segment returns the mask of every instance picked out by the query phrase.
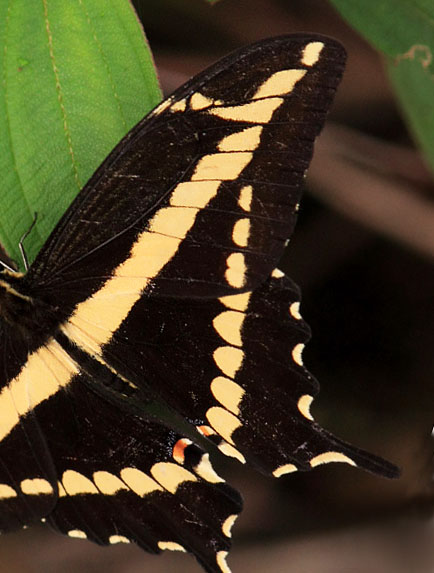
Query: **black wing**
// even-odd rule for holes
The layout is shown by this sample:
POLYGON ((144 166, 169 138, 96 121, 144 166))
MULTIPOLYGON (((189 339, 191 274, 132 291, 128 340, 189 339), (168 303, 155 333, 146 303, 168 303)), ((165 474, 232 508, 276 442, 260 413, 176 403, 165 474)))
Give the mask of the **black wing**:
POLYGON ((105 161, 73 203, 22 280, 27 295, 43 302, 50 310, 54 338, 18 351, 16 342, 1 332, 5 365, 0 407, 4 419, 0 447, 0 524, 4 530, 45 517, 55 528, 102 543, 132 539, 151 551, 182 546, 193 553, 209 571, 225 570, 229 526, 241 506, 235 493, 216 479, 197 447, 139 412, 142 405, 159 396, 217 444, 224 453, 248 460, 275 476, 328 461, 346 461, 389 476, 395 468, 330 436, 312 421, 308 409, 317 384, 300 363, 301 345, 308 339, 308 327, 296 316, 297 289, 277 273, 268 279, 294 227, 303 177, 311 157, 314 138, 320 130, 344 66, 345 54, 340 44, 320 36, 296 35, 261 42, 226 58, 181 88, 132 130, 105 161), (172 492, 151 471, 161 462, 174 475, 193 475, 172 492), (140 491, 151 478, 162 486, 140 496, 122 472, 127 466, 142 473, 140 491), (106 377, 92 378, 89 363, 99 364, 106 377), (113 374, 116 384, 108 389, 105 385, 113 374), (17 448, 24 455, 16 462, 17 448), (13 391, 13 408, 7 397, 13 391))
POLYGON ((294 227, 303 179, 312 155, 314 138, 320 131, 344 66, 345 54, 341 45, 323 37, 296 35, 260 42, 226 58, 189 82, 147 116, 121 141, 84 188, 41 251, 27 276, 35 292, 71 311, 115 276, 117 293, 128 287, 138 297, 144 292, 184 297, 214 297, 252 289, 265 280, 275 266, 294 227))
POLYGON ((302 364, 302 350, 310 335, 310 330, 299 314, 300 296, 298 286, 276 269, 267 281, 254 291, 213 299, 179 299, 168 297, 152 297, 152 305, 146 297, 140 300, 104 349, 102 358, 125 377, 142 388, 158 388, 161 396, 175 409, 195 424, 199 431, 215 440, 223 452, 241 460, 245 458, 263 472, 279 476, 292 471, 309 469, 323 463, 339 461, 357 465, 375 473, 391 476, 396 475, 396 468, 382 460, 342 442, 315 423, 310 413, 310 405, 319 388, 316 380, 302 364))

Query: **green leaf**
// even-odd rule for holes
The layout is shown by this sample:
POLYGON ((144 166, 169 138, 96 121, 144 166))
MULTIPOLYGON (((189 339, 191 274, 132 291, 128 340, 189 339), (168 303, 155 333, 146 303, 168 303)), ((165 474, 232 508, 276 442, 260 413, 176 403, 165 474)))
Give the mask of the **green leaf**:
POLYGON ((70 2, 58 0, 35 2, 24 0, 0 0, 0 171, 2 183, 0 197, 0 242, 10 256, 19 264, 18 241, 32 223, 34 212, 38 213, 37 223, 25 243, 28 258, 32 260, 63 213, 99 164, 129 129, 157 104, 161 97, 150 51, 139 22, 129 2, 122 0, 85 0, 70 2))
POLYGON ((434 170, 434 2, 430 0, 381 0, 361 2, 360 0, 331 0, 346 19, 380 51, 388 57, 387 61, 388 71, 411 130, 421 146, 426 157, 434 170))

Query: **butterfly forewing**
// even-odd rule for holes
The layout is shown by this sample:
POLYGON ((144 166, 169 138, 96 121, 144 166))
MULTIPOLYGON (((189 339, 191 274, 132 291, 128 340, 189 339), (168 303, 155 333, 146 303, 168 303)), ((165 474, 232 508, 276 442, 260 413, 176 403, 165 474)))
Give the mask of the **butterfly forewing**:
POLYGON ((296 36, 261 43, 223 60, 182 88, 146 118, 120 143, 85 187, 31 268, 30 278, 70 309, 96 291, 115 274, 118 283, 131 285, 134 278, 138 298, 143 290, 184 297, 199 296, 213 297, 251 288, 263 281, 274 267, 294 226, 301 184, 312 154, 313 141, 321 127, 343 69, 345 55, 341 46, 335 42, 296 36))

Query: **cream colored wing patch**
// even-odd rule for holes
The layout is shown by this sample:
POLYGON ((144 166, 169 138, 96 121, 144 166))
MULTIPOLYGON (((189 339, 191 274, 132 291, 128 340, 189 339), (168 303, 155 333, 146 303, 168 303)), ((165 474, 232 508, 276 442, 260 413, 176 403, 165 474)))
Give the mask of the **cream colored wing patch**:
POLYGON ((26 362, 17 376, 11 380, 9 384, 3 388, 0 394, 0 440, 4 439, 20 421, 20 418, 25 416, 37 406, 55 394, 70 383, 73 377, 79 373, 79 369, 77 365, 55 340, 51 339, 42 347, 30 354, 26 362))

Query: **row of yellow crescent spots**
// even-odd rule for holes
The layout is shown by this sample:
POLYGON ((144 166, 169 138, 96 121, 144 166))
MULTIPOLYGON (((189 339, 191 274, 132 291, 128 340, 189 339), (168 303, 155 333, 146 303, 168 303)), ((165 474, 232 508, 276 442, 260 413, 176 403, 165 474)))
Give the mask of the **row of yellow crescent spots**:
MULTIPOLYGON (((355 465, 354 461, 340 452, 331 452, 333 451, 320 454, 310 460, 311 467, 315 467, 322 464, 334 462, 343 462, 351 465, 355 465)), ((298 409, 303 416, 308 420, 313 421, 310 409, 313 399, 311 395, 305 394, 300 397, 297 404, 298 409)), ((279 477, 285 474, 297 471, 297 467, 293 464, 286 464, 274 470, 273 475, 279 477)), ((292 356, 295 363, 302 367, 303 364, 301 355, 304 347, 304 344, 296 344, 292 351, 292 356)), ((290 315, 296 320, 301 320, 300 307, 299 301, 291 303, 289 310, 290 315)), ((272 274, 273 277, 280 278, 285 275, 277 269, 275 269, 272 274)))
MULTIPOLYGON (((242 350, 242 343, 241 332, 251 293, 243 293, 245 294, 222 297, 221 301, 229 310, 224 311, 214 318, 213 325, 218 335, 230 345, 218 347, 214 352, 213 356, 216 364, 225 376, 217 376, 211 383, 210 387, 215 398, 223 407, 213 407, 208 410, 206 416, 211 425, 230 445, 234 445, 232 434, 242 424, 238 417, 240 412, 240 404, 246 391, 233 380, 242 365, 244 354, 242 350)), ((301 352, 303 345, 299 344, 293 350, 293 356, 296 363, 301 364, 301 352)), ((308 407, 305 400, 300 402, 303 407, 303 415, 309 416, 308 407)), ((271 275, 275 278, 281 278, 284 274, 276 268, 271 275)), ((300 316, 297 307, 293 307, 294 316, 300 316)))
MULTIPOLYGON (((20 486, 21 492, 26 495, 49 495, 53 493, 53 489, 50 483, 46 479, 42 478, 35 478, 31 479, 26 479, 20 482, 20 486)), ((5 484, 0 484, 0 499, 7 499, 14 498, 18 496, 17 492, 9 485, 5 484)))
POLYGON ((214 397, 222 406, 213 406, 206 411, 206 416, 211 426, 223 439, 224 443, 219 446, 220 450, 227 455, 238 458, 245 462, 244 456, 234 448, 232 433, 243 424, 238 417, 240 410, 240 405, 245 393, 244 389, 234 381, 236 374, 241 367, 244 357, 241 333, 250 298, 251 292, 226 296, 218 299, 228 309, 216 316, 213 321, 213 326, 216 332, 228 345, 218 347, 213 354, 214 361, 224 376, 215 377, 209 386, 214 397))

